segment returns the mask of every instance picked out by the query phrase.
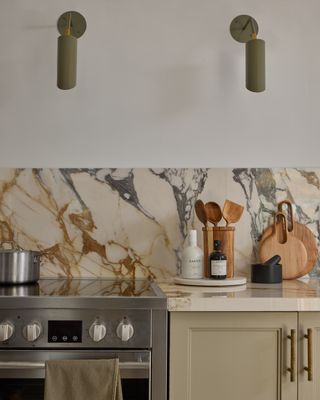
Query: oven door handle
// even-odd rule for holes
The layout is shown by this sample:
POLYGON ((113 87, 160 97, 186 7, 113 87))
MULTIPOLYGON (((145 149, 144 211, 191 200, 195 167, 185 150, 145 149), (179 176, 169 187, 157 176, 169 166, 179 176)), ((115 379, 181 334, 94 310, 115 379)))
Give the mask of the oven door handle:
MULTIPOLYGON (((7 369, 22 369, 29 370, 40 369, 44 369, 45 367, 45 362, 34 362, 14 361, 0 361, 0 370, 7 369)), ((120 371, 121 370, 150 370, 150 363, 148 362, 119 362, 120 371)))
POLYGON ((14 361, 10 361, 6 362, 0 361, 0 369, 41 369, 45 368, 45 363, 43 362, 26 362, 14 361))

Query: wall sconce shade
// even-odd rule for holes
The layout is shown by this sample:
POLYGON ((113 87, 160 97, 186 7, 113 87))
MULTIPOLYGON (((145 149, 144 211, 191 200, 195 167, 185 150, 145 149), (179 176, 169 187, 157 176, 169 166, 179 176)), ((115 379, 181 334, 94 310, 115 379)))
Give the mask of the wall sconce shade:
POLYGON ((58 50, 57 73, 57 84, 58 88, 64 90, 71 89, 76 86, 77 59, 77 39, 71 35, 69 36, 60 36, 58 39, 58 50))
POLYGON ((265 90, 265 53, 265 41, 261 39, 252 39, 246 43, 246 88, 253 92, 261 92, 265 90))
POLYGON ((74 11, 70 11, 61 15, 58 21, 57 27, 61 35, 58 39, 57 69, 57 85, 59 89, 68 90, 76 86, 77 72, 77 38, 82 36, 86 29, 86 21, 82 15, 74 11))
POLYGON ((265 42, 261 39, 257 39, 258 29, 258 24, 253 17, 246 15, 240 15, 232 20, 230 27, 230 33, 235 40, 241 43, 246 43, 246 88, 253 92, 261 92, 265 90, 266 86, 265 57, 265 42))

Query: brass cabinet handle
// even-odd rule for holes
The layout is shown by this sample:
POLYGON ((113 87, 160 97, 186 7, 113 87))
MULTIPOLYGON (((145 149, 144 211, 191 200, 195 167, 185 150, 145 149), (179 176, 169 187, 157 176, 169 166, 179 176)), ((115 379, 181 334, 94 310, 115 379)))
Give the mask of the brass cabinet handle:
POLYGON ((313 377, 313 364, 312 349, 313 345, 312 336, 312 329, 307 329, 307 334, 304 335, 304 338, 307 339, 307 352, 308 366, 303 368, 305 369, 304 370, 308 372, 308 381, 312 381, 313 377))
POLYGON ((290 346, 291 354, 290 363, 290 367, 286 370, 290 372, 290 381, 293 382, 295 381, 295 372, 296 354, 295 350, 296 336, 296 331, 295 329, 291 329, 290 331, 290 335, 287 336, 288 339, 290 339, 290 346))

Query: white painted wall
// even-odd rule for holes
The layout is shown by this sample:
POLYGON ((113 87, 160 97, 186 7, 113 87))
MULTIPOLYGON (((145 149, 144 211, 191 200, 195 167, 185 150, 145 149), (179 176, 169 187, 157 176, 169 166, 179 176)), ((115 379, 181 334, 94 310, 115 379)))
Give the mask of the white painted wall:
POLYGON ((232 0, 0 0, 0 167, 9 167, 138 166, 319 166, 320 70, 320 45, 318 32, 320 7, 318 0, 232 0), (261 94, 250 93, 244 87, 244 46, 233 40, 229 33, 229 24, 234 17, 243 13, 251 14, 260 24, 260 37, 266 40, 267 72, 267 91, 261 94), (78 43, 78 87, 65 93, 56 89, 56 22, 60 14, 71 9, 81 12, 87 18, 88 30, 78 43))

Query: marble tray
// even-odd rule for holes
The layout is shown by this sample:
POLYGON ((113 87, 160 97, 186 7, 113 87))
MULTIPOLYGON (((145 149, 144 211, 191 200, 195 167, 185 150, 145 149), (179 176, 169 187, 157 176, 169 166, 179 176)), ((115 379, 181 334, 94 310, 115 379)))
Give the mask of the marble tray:
POLYGON ((246 284, 247 280, 245 277, 239 277, 227 278, 222 280, 206 279, 207 278, 199 279, 187 279, 179 277, 175 277, 174 282, 175 284, 191 286, 211 286, 215 287, 226 286, 233 286, 242 285, 246 284))

